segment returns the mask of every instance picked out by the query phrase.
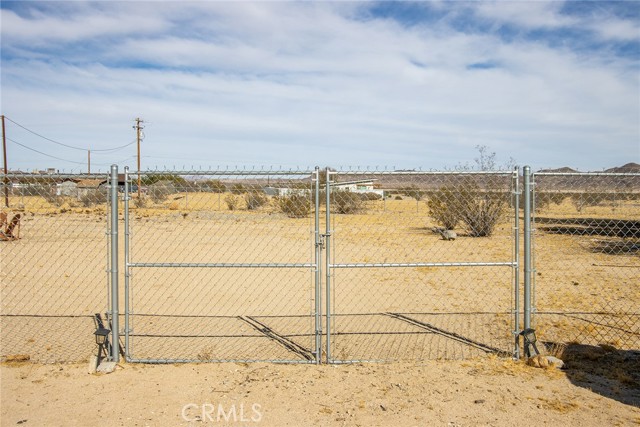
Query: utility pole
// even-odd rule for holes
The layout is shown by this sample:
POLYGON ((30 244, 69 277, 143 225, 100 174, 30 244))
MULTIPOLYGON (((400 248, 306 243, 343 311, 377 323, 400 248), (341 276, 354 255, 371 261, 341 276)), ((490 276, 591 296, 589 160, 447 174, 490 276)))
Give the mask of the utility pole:
POLYGON ((9 185, 8 176, 7 153, 6 144, 5 119, 5 115, 1 115, 2 133, 3 150, 4 168, 4 172, 5 176, 4 181, 4 185, 5 203, 6 207, 9 207, 8 188, 9 185))
POLYGON ((136 124, 134 128, 137 132, 137 161, 138 179, 137 183, 138 189, 138 199, 141 195, 141 183, 140 166, 141 168, 140 159, 140 153, 141 131, 143 128, 140 124, 145 122, 139 118, 135 119, 136 124))
POLYGON ((90 150, 86 150, 88 151, 88 174, 89 176, 91 172, 90 171, 91 155, 90 156, 91 152, 90 150))

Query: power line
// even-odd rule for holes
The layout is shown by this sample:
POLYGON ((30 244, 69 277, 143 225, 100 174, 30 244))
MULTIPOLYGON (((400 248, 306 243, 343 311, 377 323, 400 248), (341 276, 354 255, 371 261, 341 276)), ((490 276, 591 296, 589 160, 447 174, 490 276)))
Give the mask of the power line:
POLYGON ((24 148, 42 155, 58 160, 72 163, 77 164, 83 165, 86 163, 82 162, 78 162, 65 159, 54 156, 37 150, 29 147, 14 140, 8 137, 6 137, 7 140, 16 144, 24 148))
POLYGON ((6 119, 16 125, 28 132, 55 144, 66 147, 72 149, 84 151, 92 150, 90 151, 95 152, 100 152, 113 151, 125 148, 137 142, 135 141, 118 147, 103 149, 97 149, 83 148, 77 147, 53 140, 38 133, 5 116, 6 119))

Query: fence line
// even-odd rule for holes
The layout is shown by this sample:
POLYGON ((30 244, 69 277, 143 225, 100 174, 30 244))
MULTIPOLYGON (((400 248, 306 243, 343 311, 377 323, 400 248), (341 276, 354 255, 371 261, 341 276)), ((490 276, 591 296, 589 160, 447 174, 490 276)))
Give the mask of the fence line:
MULTIPOLYGON (((533 173, 514 171, 464 172, 361 170, 315 170, 155 171, 105 175, 57 175, 7 174, 1 180, 9 196, 3 233, 18 214, 18 238, 0 242, 0 276, 2 283, 0 310, 0 360, 18 355, 39 362, 80 361, 96 350, 92 331, 103 321, 123 347, 125 360, 160 363, 192 361, 267 361, 302 363, 466 358, 488 353, 518 356, 520 325, 535 328, 541 341, 607 344, 626 349, 640 346, 640 292, 636 281, 640 274, 640 173, 533 173)), ((112 346, 110 357, 117 360, 120 346, 112 346)))

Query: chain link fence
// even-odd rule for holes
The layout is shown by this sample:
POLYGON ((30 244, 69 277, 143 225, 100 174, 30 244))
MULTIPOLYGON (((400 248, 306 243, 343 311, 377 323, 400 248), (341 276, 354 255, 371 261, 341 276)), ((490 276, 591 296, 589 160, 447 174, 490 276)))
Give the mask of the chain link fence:
POLYGON ((96 314, 106 322, 105 313, 108 301, 108 278, 106 272, 108 266, 107 211, 107 175, 52 175, 14 174, 3 179, 0 248, 0 357, 5 358, 11 356, 45 363, 87 360, 95 347, 93 333, 96 328, 96 314))
POLYGON ((128 221, 126 291, 125 341, 129 359, 137 361, 169 362, 178 361, 281 361, 306 363, 315 360, 315 258, 312 189, 312 172, 233 172, 212 173, 152 173, 133 176, 131 189, 127 198, 128 221))
POLYGON ((534 187, 534 320, 533 324, 542 340, 553 342, 572 342, 595 345, 606 344, 622 349, 640 349, 640 173, 537 173, 533 175, 534 187))
POLYGON ((472 357, 487 353, 511 354, 514 350, 514 290, 517 264, 515 193, 518 176, 516 172, 474 173, 408 172, 338 172, 331 174, 330 221, 328 228, 331 239, 329 271, 330 324, 330 361, 450 359, 472 357))
MULTIPOLYGON (((208 361, 274 361, 304 363, 468 358, 488 353, 512 356, 518 352, 514 335, 522 329, 520 311, 522 244, 522 178, 517 171, 490 172, 339 171, 317 170, 124 173, 118 182, 119 244, 119 302, 117 308, 121 347, 128 361, 153 362, 208 361)), ((110 328, 111 299, 109 273, 113 258, 109 250, 110 212, 107 176, 10 174, 3 177, 5 198, 0 246, 0 359, 24 355, 37 362, 82 361, 96 350, 93 333, 100 318, 110 328)), ((567 174, 537 173, 533 175, 533 326, 544 341, 607 344, 626 349, 639 347, 640 174, 567 174)))

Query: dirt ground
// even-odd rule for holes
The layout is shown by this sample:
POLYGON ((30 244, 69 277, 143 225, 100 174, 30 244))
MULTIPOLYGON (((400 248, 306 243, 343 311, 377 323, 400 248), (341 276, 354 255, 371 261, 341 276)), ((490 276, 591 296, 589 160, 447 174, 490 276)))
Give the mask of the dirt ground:
MULTIPOLYGON (((491 347, 507 352, 512 351, 512 266, 482 267, 336 268, 332 277, 334 318, 332 355, 339 360, 415 360, 410 362, 333 365, 237 363, 155 365, 124 363, 111 375, 89 375, 85 360, 95 348, 93 314, 104 311, 108 302, 106 216, 104 208, 53 207, 26 202, 20 240, 0 245, 1 312, 0 359, 27 354, 31 362, 0 364, 0 425, 66 426, 83 425, 128 426, 298 426, 303 425, 360 426, 507 426, 524 424, 597 426, 640 425, 640 367, 638 351, 638 254, 593 254, 589 235, 537 234, 537 307, 550 313, 536 316, 540 340, 569 343, 574 338, 594 346, 577 347, 578 356, 566 353, 567 370, 535 369, 509 359, 483 355, 491 347), (431 326, 431 331, 401 319, 399 314, 431 326), (40 364, 39 362, 79 361, 74 364, 40 364)), ((299 356, 253 328, 257 320, 307 352, 313 349, 314 271, 308 267, 285 269, 190 269, 132 266, 133 356, 154 358, 209 360, 220 358, 288 360, 299 356)), ((314 256, 312 218, 291 219, 269 209, 229 211, 215 199, 198 201, 192 196, 175 196, 162 206, 132 212, 132 263, 310 263, 314 256)), ((431 232, 425 204, 406 199, 377 202, 366 213, 333 217, 332 263, 447 262, 459 261, 508 263, 513 260, 513 225, 506 217, 491 238, 470 238, 460 229, 458 240, 447 243, 431 232)), ((609 207, 589 208, 578 215, 567 203, 545 212, 548 217, 608 217, 614 214, 609 207)), ((637 219, 637 205, 616 209, 616 218, 637 219)))
POLYGON ((429 361, 409 364, 315 365, 239 364, 234 363, 162 365, 121 364, 115 372, 107 375, 88 374, 85 364, 4 364, 0 366, 1 426, 205 426, 505 426, 524 425, 575 426, 623 426, 640 425, 640 386, 624 377, 611 378, 600 374, 595 364, 610 363, 605 354, 601 359, 588 356, 589 364, 575 363, 566 370, 532 368, 521 362, 492 357, 462 361, 429 361))

